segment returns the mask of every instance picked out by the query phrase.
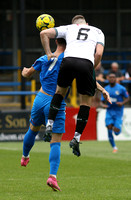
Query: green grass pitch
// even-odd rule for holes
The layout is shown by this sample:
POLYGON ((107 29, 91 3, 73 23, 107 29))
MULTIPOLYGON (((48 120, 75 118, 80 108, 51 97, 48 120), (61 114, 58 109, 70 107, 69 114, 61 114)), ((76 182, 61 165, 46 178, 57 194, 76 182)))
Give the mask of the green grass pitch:
POLYGON ((113 154, 110 146, 108 142, 87 141, 82 143, 80 147, 81 151, 81 156, 77 157, 73 155, 68 142, 62 142, 61 155, 61 162, 57 177, 62 192, 53 192, 53 190, 46 185, 46 181, 48 177, 49 173, 49 166, 48 157, 50 148, 48 143, 40 142, 36 142, 30 154, 30 162, 26 168, 20 166, 20 162, 22 153, 22 142, 0 142, 0 200, 131 200, 131 141, 120 141, 116 143, 120 151, 116 154, 113 154))

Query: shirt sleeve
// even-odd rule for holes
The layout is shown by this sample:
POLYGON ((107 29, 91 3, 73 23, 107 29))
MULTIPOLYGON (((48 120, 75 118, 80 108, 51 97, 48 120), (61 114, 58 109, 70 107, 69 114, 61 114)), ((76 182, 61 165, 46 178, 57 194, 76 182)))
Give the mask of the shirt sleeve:
POLYGON ((33 66, 36 71, 41 71, 41 68, 43 64, 46 64, 47 60, 47 56, 45 56, 47 55, 43 56, 37 59, 32 66, 33 66))
POLYGON ((67 29, 68 31, 68 24, 67 26, 63 26, 55 27, 56 34, 56 38, 64 38, 65 40, 67 29))
POLYGON ((127 92, 126 88, 123 87, 122 90, 122 95, 126 98, 130 97, 129 96, 128 92, 127 92))
POLYGON ((100 44, 104 46, 105 44, 105 37, 103 33, 100 29, 96 29, 97 33, 97 44, 100 44))

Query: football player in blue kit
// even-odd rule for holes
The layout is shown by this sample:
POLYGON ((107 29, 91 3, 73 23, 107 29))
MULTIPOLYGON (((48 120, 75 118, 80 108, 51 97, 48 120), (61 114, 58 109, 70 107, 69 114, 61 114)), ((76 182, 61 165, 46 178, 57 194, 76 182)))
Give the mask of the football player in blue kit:
POLYGON ((129 96, 127 91, 125 87, 117 83, 116 82, 116 76, 114 73, 110 73, 109 76, 109 84, 105 87, 106 91, 108 91, 109 94, 112 102, 112 104, 104 104, 105 99, 104 99, 103 95, 101 96, 102 106, 102 107, 107 108, 105 122, 106 126, 108 130, 108 138, 111 145, 113 149, 113 153, 115 153, 118 151, 118 147, 117 149, 114 139, 113 135, 113 131, 115 135, 119 135, 121 132, 122 125, 123 121, 123 118, 124 104, 128 102, 129 100, 129 96))
MULTIPOLYGON (((29 153, 32 148, 34 144, 36 135, 39 133, 40 128, 42 124, 46 125, 48 118, 50 103, 54 94, 56 90, 58 73, 59 71, 60 65, 64 55, 64 51, 66 46, 66 41, 62 38, 58 38, 60 39, 56 39, 56 43, 57 47, 55 52, 55 58, 52 58, 48 61, 47 55, 42 56, 36 60, 34 64, 29 68, 24 68, 21 74, 25 77, 30 77, 33 73, 37 71, 40 72, 40 79, 41 87, 34 101, 33 106, 31 111, 30 126, 28 130, 25 135, 23 142, 23 155, 21 161, 21 166, 25 166, 28 164, 29 160, 29 153)), ((58 186, 56 177, 60 162, 60 150, 62 134, 65 132, 65 107, 66 105, 64 100, 63 100, 59 111, 55 122, 53 127, 52 134, 52 138, 48 138, 46 138, 46 142, 51 140, 50 145, 50 153, 49 157, 50 169, 50 175, 47 181, 47 184, 54 190, 60 190, 59 186, 58 186)))

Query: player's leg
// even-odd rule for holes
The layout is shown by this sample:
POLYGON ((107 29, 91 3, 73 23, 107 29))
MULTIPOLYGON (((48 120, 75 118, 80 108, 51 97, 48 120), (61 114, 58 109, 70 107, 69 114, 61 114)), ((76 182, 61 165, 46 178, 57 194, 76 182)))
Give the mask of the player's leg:
MULTIPOLYGON (((46 183, 54 189, 60 190, 60 189, 57 183, 57 179, 56 178, 60 163, 61 145, 62 132, 63 134, 65 131, 65 105, 66 105, 63 101, 60 108, 60 109, 56 117, 55 122, 54 121, 52 132, 53 130, 50 146, 50 153, 49 157, 50 169, 49 177, 46 183)), ((48 116, 45 117, 48 118, 48 116)), ((45 112, 46 114, 46 109, 45 112)), ((47 107, 48 109, 48 106, 47 107)))
POLYGON ((123 116, 118 115, 120 116, 117 115, 115 119, 113 130, 114 130, 115 135, 119 135, 121 132, 121 130, 123 121, 122 117, 123 119, 123 116))
POLYGON ((24 137, 23 144, 23 154, 21 160, 21 166, 25 166, 25 168, 28 163, 29 161, 29 154, 31 150, 34 145, 36 136, 39 132, 41 126, 33 126, 31 122, 29 128, 24 137))
POLYGON ((30 126, 24 137, 23 144, 23 153, 21 161, 21 166, 26 166, 28 164, 29 160, 29 153, 33 146, 35 142, 35 138, 38 133, 40 129, 40 126, 34 127, 36 126, 33 126, 30 122, 30 126))
POLYGON ((79 156, 80 156, 79 144, 81 135, 82 135, 82 131, 83 132, 88 120, 90 108, 92 102, 92 98, 94 97, 87 95, 81 95, 80 93, 80 107, 77 117, 77 119, 75 133, 74 137, 69 144, 70 146, 73 150, 74 155, 79 156))
POLYGON ((53 190, 59 190, 60 192, 60 188, 57 183, 57 179, 56 178, 60 163, 61 147, 61 142, 62 134, 52 133, 52 137, 50 145, 50 152, 49 156, 50 170, 49 177, 47 181, 47 184, 51 187, 52 187, 53 190))
POLYGON ((52 129, 54 121, 59 110, 61 105, 61 103, 66 94, 68 90, 68 87, 66 88, 61 87, 57 86, 56 92, 52 99, 50 106, 49 114, 48 116, 48 120, 46 126, 46 132, 48 132, 48 135, 51 131, 52 133, 52 129))
POLYGON ((76 66, 76 74, 77 90, 80 95, 80 107, 77 118, 76 127, 74 137, 69 144, 69 146, 73 149, 73 153, 77 156, 80 156, 80 152, 79 147, 80 138, 85 127, 87 123, 89 115, 90 108, 92 103, 93 97, 95 93, 96 87, 96 82, 94 69, 93 64, 89 61, 85 59, 78 59, 77 62, 78 63, 76 66))
POLYGON ((61 64, 61 65, 58 77, 57 86, 56 92, 52 99, 50 106, 49 112, 48 121, 46 125, 46 131, 47 135, 49 131, 49 135, 52 129, 54 121, 59 110, 61 105, 61 103, 66 94, 68 90, 68 86, 70 86, 74 77, 74 75, 70 61, 70 59, 68 58, 64 58, 61 64))
POLYGON ((45 95, 40 92, 39 92, 36 97, 34 101, 33 106, 31 111, 30 126, 24 137, 23 144, 23 154, 22 158, 21 163, 22 166, 26 166, 27 164, 27 159, 29 162, 29 153, 33 146, 35 141, 36 136, 38 133, 42 124, 44 124, 43 107, 45 104, 45 95), (24 161, 25 159, 25 163, 24 161))
POLYGON ((108 138, 109 142, 113 149, 113 150, 117 149, 113 135, 113 125, 111 124, 107 126, 108 132, 108 138))
MULTIPOLYGON (((122 122, 122 116, 118 116, 118 114, 115 119, 114 125, 113 128, 114 134, 118 136, 121 132, 122 124, 123 120, 122 122)), ((118 150, 118 149, 116 146, 113 151, 115 154, 118 150)))
POLYGON ((108 139, 110 144, 113 149, 114 152, 116 148, 117 149, 114 138, 113 133, 114 120, 114 116, 113 118, 111 111, 107 111, 106 113, 105 124, 107 128, 108 134, 108 139))

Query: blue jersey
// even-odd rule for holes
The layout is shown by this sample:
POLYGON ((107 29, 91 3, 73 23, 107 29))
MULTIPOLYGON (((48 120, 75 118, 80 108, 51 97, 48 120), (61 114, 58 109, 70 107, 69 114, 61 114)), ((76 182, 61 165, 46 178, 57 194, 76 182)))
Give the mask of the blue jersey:
MULTIPOLYGON (((41 126, 43 123, 44 125, 47 123, 50 105, 51 101, 53 97, 52 97, 55 93, 57 84, 57 79, 61 62, 63 58, 64 54, 63 52, 62 54, 60 54, 58 58, 53 58, 48 61, 47 56, 42 56, 36 60, 34 64, 31 66, 33 66, 35 70, 40 72, 40 81, 42 88, 44 91, 52 96, 46 95, 41 92, 38 92, 37 96, 35 98, 31 112, 31 116, 30 121, 33 125, 34 126, 41 126)), ((53 126, 53 132, 56 133, 64 133, 65 131, 65 108, 66 104, 64 100, 63 100, 61 104, 60 110, 59 110, 54 123, 53 126)))
POLYGON ((55 95, 54 94, 56 90, 57 84, 57 79, 58 75, 61 62, 64 56, 64 53, 61 53, 58 58, 52 58, 48 61, 47 55, 42 56, 35 61, 35 63, 31 66, 33 66, 35 70, 40 72, 40 82, 43 90, 47 93, 51 95, 55 95))
MULTIPOLYGON (((108 103, 108 105, 107 112, 111 112, 113 114, 114 112, 114 115, 123 115, 123 111, 124 105, 123 106, 119 106, 115 103, 119 102, 123 102, 123 97, 128 98, 128 96, 129 96, 127 91, 125 87, 117 83, 116 82, 115 86, 111 87, 112 86, 108 85, 105 87, 106 90, 109 94, 111 98, 112 104, 108 103)), ((102 94, 101 99, 101 101, 104 101, 105 100, 102 94)))

